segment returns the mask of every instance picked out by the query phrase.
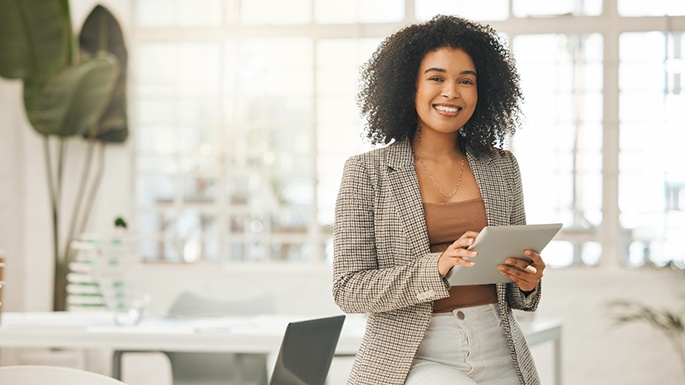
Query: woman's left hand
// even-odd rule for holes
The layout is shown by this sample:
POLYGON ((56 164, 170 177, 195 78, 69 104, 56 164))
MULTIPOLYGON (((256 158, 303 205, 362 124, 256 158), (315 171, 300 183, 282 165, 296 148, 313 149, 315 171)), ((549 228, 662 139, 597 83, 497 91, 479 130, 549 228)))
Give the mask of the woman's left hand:
POLYGON ((513 280, 519 287, 523 291, 529 292, 534 290, 537 286, 543 275, 543 272, 546 266, 540 255, 536 252, 531 250, 526 250, 525 255, 533 261, 531 262, 517 258, 507 258, 504 264, 499 265, 498 268, 502 274, 513 280))

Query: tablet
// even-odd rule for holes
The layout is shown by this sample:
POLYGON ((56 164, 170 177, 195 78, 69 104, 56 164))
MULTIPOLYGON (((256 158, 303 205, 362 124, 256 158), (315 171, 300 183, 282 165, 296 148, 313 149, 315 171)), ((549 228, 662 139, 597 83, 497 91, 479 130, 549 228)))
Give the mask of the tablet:
POLYGON ((500 283, 513 282, 509 278, 501 274, 497 267, 508 257, 514 257, 529 260, 524 253, 527 248, 540 253, 554 237, 563 226, 559 223, 552 224, 515 225, 509 226, 486 226, 479 234, 470 248, 478 252, 478 256, 472 259, 466 258, 475 262, 474 266, 457 265, 451 269, 446 278, 452 286, 500 283))

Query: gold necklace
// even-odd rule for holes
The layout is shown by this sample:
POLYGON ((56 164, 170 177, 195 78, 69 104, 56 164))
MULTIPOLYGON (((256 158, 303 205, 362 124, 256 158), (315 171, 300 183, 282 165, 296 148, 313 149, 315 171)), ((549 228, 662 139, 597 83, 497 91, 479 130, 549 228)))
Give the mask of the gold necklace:
POLYGON ((454 189, 450 195, 445 194, 443 190, 439 184, 430 172, 424 163, 422 159, 418 156, 415 158, 420 162, 427 174, 437 187, 440 193, 448 200, 455 196, 458 190, 462 176, 464 167, 464 157, 462 157, 459 175, 456 185, 454 189))

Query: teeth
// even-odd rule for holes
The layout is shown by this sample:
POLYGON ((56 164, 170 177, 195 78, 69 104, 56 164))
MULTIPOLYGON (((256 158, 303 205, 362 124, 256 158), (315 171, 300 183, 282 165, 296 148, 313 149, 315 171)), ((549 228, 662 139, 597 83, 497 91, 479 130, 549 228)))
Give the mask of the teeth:
POLYGON ((461 109, 457 107, 451 107, 439 105, 436 105, 435 108, 436 109, 440 111, 451 113, 455 113, 459 111, 461 109))

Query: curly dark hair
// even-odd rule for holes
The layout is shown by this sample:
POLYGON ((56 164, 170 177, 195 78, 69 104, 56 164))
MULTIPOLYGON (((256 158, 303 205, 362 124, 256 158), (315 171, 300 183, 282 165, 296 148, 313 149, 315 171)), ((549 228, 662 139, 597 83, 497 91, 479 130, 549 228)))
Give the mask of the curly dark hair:
POLYGON ((417 129, 419 120, 415 107, 416 84, 420 65, 426 54, 440 48, 463 49, 472 59, 477 71, 478 101, 473 116, 460 131, 460 147, 462 151, 468 146, 477 154, 482 154, 502 147, 508 134, 513 134, 520 125, 521 115, 520 103, 524 100, 519 85, 520 78, 513 59, 505 45, 494 29, 456 16, 437 15, 428 22, 407 26, 385 39, 362 68, 360 90, 357 96, 357 102, 366 121, 365 127, 366 137, 374 144, 388 143, 393 140, 412 139, 417 129))

